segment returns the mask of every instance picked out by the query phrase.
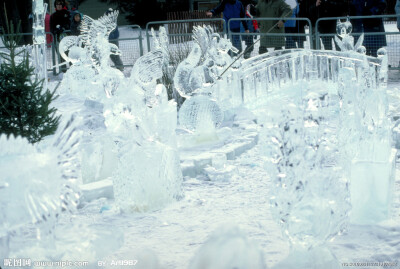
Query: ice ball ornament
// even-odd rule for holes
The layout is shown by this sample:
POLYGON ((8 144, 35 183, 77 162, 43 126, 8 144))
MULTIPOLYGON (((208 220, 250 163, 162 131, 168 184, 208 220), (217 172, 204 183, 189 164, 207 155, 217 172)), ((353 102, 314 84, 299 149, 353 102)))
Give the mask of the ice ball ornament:
POLYGON ((336 29, 337 35, 343 38, 344 36, 349 35, 351 34, 352 30, 352 24, 348 21, 350 20, 346 20, 346 22, 341 23, 338 19, 336 29))
POLYGON ((356 51, 361 54, 366 55, 366 50, 365 46, 361 46, 359 47, 358 47, 356 51))
POLYGON ((182 127, 192 131, 198 131, 205 128, 216 128, 220 126, 222 122, 223 118, 223 114, 220 108, 216 102, 207 96, 203 95, 198 95, 186 100, 180 109, 179 114, 179 123, 182 127))
POLYGON ((379 56, 383 56, 387 55, 387 50, 384 48, 380 48, 380 50, 379 48, 377 52, 378 58, 379 56))

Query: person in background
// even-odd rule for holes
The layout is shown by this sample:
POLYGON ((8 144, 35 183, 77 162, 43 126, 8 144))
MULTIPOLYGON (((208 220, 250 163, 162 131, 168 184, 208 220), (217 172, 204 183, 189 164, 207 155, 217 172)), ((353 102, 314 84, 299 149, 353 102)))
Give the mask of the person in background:
POLYGON ((64 33, 64 31, 69 30, 70 26, 70 12, 68 11, 67 4, 64 0, 56 0, 54 3, 55 8, 55 12, 50 16, 50 30, 53 34, 57 42, 61 41, 60 40, 60 38, 64 33))
MULTIPOLYGON (((301 33, 305 34, 304 25, 304 21, 291 20, 287 20, 284 25, 285 27, 285 33, 297 33, 295 34, 301 33)), ((285 49, 302 48, 304 48, 304 41, 306 40, 305 36, 293 36, 287 35, 286 38, 285 49)), ((300 17, 299 16, 300 7, 298 1, 296 0, 297 6, 293 9, 292 18, 300 17)))
MULTIPOLYGON (((339 17, 344 15, 347 11, 346 4, 344 0, 316 0, 310 7, 310 16, 313 26, 314 30, 316 26, 315 24, 318 19, 328 17, 339 17)), ((337 20, 324 20, 319 22, 318 29, 319 33, 324 34, 330 34, 333 36, 322 36, 321 39, 324 46, 325 50, 332 50, 333 46, 332 45, 332 39, 336 34, 336 30, 337 20)), ((339 49, 336 47, 337 51, 339 49)))
MULTIPOLYGON (((386 0, 353 0, 351 10, 351 16, 371 16, 382 15, 386 8, 386 0)), ((366 34, 368 35, 364 35, 364 40, 363 44, 366 48, 367 52, 367 55, 376 57, 378 49, 387 45, 386 39, 385 35, 370 35, 366 34)), ((381 33, 385 32, 384 26, 382 18, 364 18, 356 21, 361 21, 362 25, 360 24, 356 27, 363 29, 363 33, 381 33)))
MULTIPOLYGON (((233 18, 246 18, 244 7, 240 1, 236 0, 223 0, 219 5, 209 11, 205 12, 208 17, 217 16, 221 13, 223 13, 223 17, 225 21, 226 30, 228 30, 228 21, 233 18)), ((246 33, 249 33, 248 26, 247 22, 243 20, 244 21, 234 21, 230 22, 229 28, 231 32, 236 33, 240 33, 240 24, 241 22, 246 33)), ((238 49, 239 53, 242 51, 242 47, 240 35, 232 34, 231 41, 233 46, 238 49)))
POLYGON ((71 12, 71 23, 70 27, 71 33, 72 35, 79 36, 80 34, 80 26, 82 21, 83 15, 77 10, 75 10, 71 12))
MULTIPOLYGON (((123 63, 119 55, 111 54, 110 57, 116 68, 120 70, 122 73, 124 70, 124 68, 123 63)), ((109 38, 109 42, 116 45, 118 47, 119 47, 119 43, 118 39, 119 37, 119 33, 118 26, 116 26, 116 28, 110 33, 109 38)), ((110 8, 106 11, 105 15, 107 15, 114 11, 112 10, 114 9, 110 8)))
MULTIPOLYGON (((251 13, 252 10, 254 13, 254 5, 256 5, 256 1, 252 0, 242 0, 242 2, 245 8, 245 12, 246 18, 251 19, 246 21, 248 26, 249 32, 252 33, 259 33, 259 30, 258 23, 254 18, 253 20, 253 16, 251 13)), ((254 40, 257 36, 246 36, 242 39, 244 39, 246 47, 244 55, 244 59, 247 59, 251 57, 251 53, 253 52, 254 48, 254 40)), ((241 32, 245 32, 244 28, 241 24, 241 32)))
MULTIPOLYGON (((50 29, 50 17, 51 17, 48 11, 46 11, 45 20, 45 32, 47 33, 51 32, 50 29)), ((50 34, 46 34, 46 41, 47 47, 49 47, 50 48, 53 41, 53 36, 50 34)))
MULTIPOLYGON (((259 54, 267 53, 267 48, 273 48, 276 50, 280 50, 285 45, 284 28, 284 20, 260 20, 259 23, 260 32, 265 35, 261 35, 260 41, 259 54), (282 34, 282 36, 272 36, 266 35, 269 33, 278 34, 282 34)), ((255 8, 257 17, 274 18, 284 18, 292 16, 292 10, 290 6, 283 0, 259 0, 255 8)))
MULTIPOLYGON (((50 16, 50 30, 54 37, 56 49, 58 50, 58 44, 62 38, 66 35, 64 31, 69 30, 70 26, 70 12, 68 11, 67 4, 64 0, 56 0, 54 3, 55 8, 55 12, 50 16)), ((62 72, 66 72, 67 68, 65 64, 64 64, 59 67, 62 72)), ((59 57, 60 61, 60 64, 64 62, 65 62, 62 57, 59 57)))

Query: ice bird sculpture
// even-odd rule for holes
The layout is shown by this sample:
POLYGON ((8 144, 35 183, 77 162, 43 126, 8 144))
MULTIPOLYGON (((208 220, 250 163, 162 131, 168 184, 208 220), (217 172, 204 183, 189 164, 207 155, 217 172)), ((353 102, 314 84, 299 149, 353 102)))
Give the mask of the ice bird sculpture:
POLYGON ((35 224, 37 228, 37 238, 51 244, 51 237, 56 220, 62 211, 75 211, 79 200, 79 192, 77 188, 79 165, 77 158, 77 146, 79 142, 79 133, 75 128, 73 117, 55 136, 52 146, 42 148, 37 145, 30 144, 26 138, 1 135, 0 140, 0 168, 2 172, 0 176, 0 211, 4 217, 0 221, 0 234, 5 234, 7 238, 11 234, 18 233, 21 228, 30 223, 35 224))

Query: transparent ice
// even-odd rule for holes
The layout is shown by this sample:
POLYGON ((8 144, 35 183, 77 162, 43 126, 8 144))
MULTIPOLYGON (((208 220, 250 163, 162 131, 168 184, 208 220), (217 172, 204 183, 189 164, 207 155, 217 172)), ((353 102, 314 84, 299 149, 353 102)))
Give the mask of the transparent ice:
MULTIPOLYGON (((73 118, 66 123, 64 127, 60 127, 53 139, 52 144, 42 146, 30 144, 26 138, 9 136, 8 138, 4 135, 0 136, 0 146, 2 150, 0 154, 0 166, 2 170, 0 178, 0 198, 1 216, 0 223, 2 242, 7 247, 4 238, 23 236, 22 229, 28 224, 34 224, 37 230, 36 234, 38 247, 51 249, 55 244, 54 231, 57 220, 63 211, 75 212, 79 199, 79 161, 77 157, 77 152, 79 137, 73 118)), ((20 245, 17 250, 26 249, 27 245, 20 245)), ((4 251, 7 255, 8 250, 4 251)))
MULTIPOLYGON (((121 211, 126 212, 148 211, 160 208, 166 204, 182 197, 182 190, 181 185, 183 180, 181 171, 175 131, 177 123, 177 108, 174 100, 168 101, 167 91, 164 85, 157 83, 157 79, 161 78, 164 61, 169 62, 162 45, 158 45, 154 50, 139 58, 132 69, 131 78, 113 95, 105 103, 105 125, 115 144, 114 150, 118 158, 118 163, 113 175, 113 185, 115 201, 121 211)), ((163 37, 162 33, 158 44, 163 44, 163 37)))
POLYGON ((187 58, 178 65, 174 78, 174 82, 175 88, 181 96, 187 98, 181 107, 179 113, 179 121, 180 127, 195 133, 196 138, 193 143, 214 140, 218 140, 215 129, 220 126, 223 120, 224 111, 232 107, 226 105, 225 101, 231 98, 229 91, 218 91, 224 86, 228 84, 220 77, 222 73, 226 71, 233 60, 229 55, 229 51, 234 49, 232 45, 228 39, 220 37, 219 33, 215 33, 210 26, 194 27, 193 34, 195 42, 190 53, 187 58))
POLYGON ((355 48, 348 33, 352 27, 347 23, 338 26, 342 39, 340 45, 342 52, 297 50, 276 52, 258 56, 242 62, 239 72, 232 73, 231 79, 241 91, 233 95, 236 101, 256 110, 264 105, 269 108, 262 121, 264 126, 262 142, 267 160, 266 167, 273 179, 271 191, 271 209, 291 245, 291 251, 288 258, 277 264, 275 268, 340 268, 340 264, 324 243, 343 231, 349 219, 353 222, 361 224, 376 223, 387 218, 392 192, 394 155, 391 149, 390 123, 387 117, 386 85, 387 81, 387 56, 383 48, 378 59, 358 53, 364 51, 358 42, 355 48), (320 254, 317 266, 312 260, 320 254), (370 173, 370 167, 376 168, 377 174, 370 173))
POLYGON ((68 62, 73 62, 72 66, 66 73, 60 91, 71 93, 91 99, 104 99, 103 91, 108 96, 113 95, 122 82, 124 75, 118 70, 110 67, 109 60, 110 54, 120 55, 120 49, 114 44, 110 43, 108 39, 109 35, 115 28, 117 24, 118 11, 114 11, 109 14, 101 16, 99 19, 95 20, 84 14, 81 26, 81 34, 78 36, 68 36, 63 38, 60 42, 59 47, 60 55, 68 62))
POLYGON ((250 268, 259 269, 264 269, 266 268, 264 255, 258 245, 253 241, 248 239, 245 233, 238 228, 238 227, 231 224, 227 224, 220 227, 216 230, 213 233, 200 248, 192 259, 188 269, 229 269, 233 268, 242 269, 250 268))
POLYGON ((44 28, 45 22, 45 18, 47 7, 47 3, 43 5, 43 0, 33 0, 32 12, 33 18, 33 34, 34 60, 35 72, 39 79, 43 79, 43 83, 44 83, 43 87, 47 90, 47 62, 46 43, 45 26, 44 28))

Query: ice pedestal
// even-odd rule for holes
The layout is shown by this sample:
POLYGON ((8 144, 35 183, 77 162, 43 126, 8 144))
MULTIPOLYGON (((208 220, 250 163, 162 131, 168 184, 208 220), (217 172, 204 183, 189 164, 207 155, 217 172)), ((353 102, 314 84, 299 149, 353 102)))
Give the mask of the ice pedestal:
POLYGON ((350 217, 350 222, 357 224, 375 224, 389 218, 390 208, 392 202, 395 173, 395 162, 396 150, 392 149, 386 157, 386 160, 377 161, 359 160, 353 160, 351 164, 351 169, 350 190, 352 206, 350 217))
POLYGON ((122 155, 121 154, 118 165, 118 169, 113 179, 114 194, 115 200, 119 208, 124 212, 140 212, 157 209, 174 200, 179 199, 182 195, 181 185, 182 179, 179 156, 176 149, 158 142, 146 141, 140 146, 126 143, 119 151, 128 151, 131 153, 122 155))
POLYGON ((116 165, 117 159, 114 150, 114 144, 109 135, 107 134, 104 122, 103 109, 104 105, 100 102, 92 100, 86 99, 84 103, 84 108, 81 112, 84 122, 82 128, 84 132, 82 141, 80 145, 80 154, 82 170, 82 180, 84 184, 94 182, 111 177, 116 165))
POLYGON ((114 170, 118 159, 113 151, 114 147, 113 143, 109 137, 105 135, 95 137, 90 140, 83 141, 81 144, 81 148, 80 152, 81 156, 82 174, 82 178, 83 184, 94 182, 105 179, 112 176, 114 170))

